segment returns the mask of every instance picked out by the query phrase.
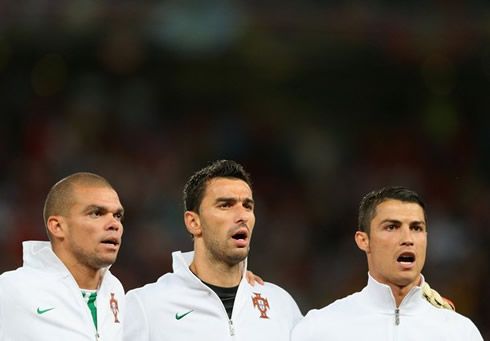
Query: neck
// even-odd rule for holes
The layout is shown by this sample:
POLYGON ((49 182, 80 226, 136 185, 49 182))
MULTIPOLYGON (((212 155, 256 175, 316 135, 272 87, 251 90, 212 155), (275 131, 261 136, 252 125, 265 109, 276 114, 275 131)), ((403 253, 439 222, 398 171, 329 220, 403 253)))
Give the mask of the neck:
POLYGON ((386 283, 377 279, 373 276, 379 283, 383 283, 387 285, 391 288, 392 293, 395 300, 396 306, 398 308, 403 300, 411 290, 411 289, 417 285, 420 285, 421 281, 421 277, 419 276, 418 280, 404 286, 400 286, 392 283, 386 283))
POLYGON ((103 270, 101 269, 93 270, 95 269, 89 269, 80 265, 79 263, 74 266, 70 267, 67 266, 69 271, 73 276, 78 285, 80 289, 96 290, 99 286, 100 281, 101 279, 101 275, 103 270))
POLYGON ((208 255, 200 254, 202 253, 195 249, 195 255, 193 260, 189 267, 192 272, 201 280, 212 285, 220 287, 234 287, 240 284, 242 277, 244 263, 243 261, 237 264, 231 265, 223 261, 220 261, 208 255))
POLYGON ((415 285, 413 285, 402 287, 391 285, 390 285, 395 301, 397 309, 398 308, 403 300, 413 287, 415 285))
POLYGON ((62 251, 64 250, 53 247, 53 251, 65 266, 74 278, 78 285, 80 289, 96 290, 98 287, 100 282, 103 269, 95 269, 87 265, 80 263, 76 258, 69 256, 71 255, 62 251))

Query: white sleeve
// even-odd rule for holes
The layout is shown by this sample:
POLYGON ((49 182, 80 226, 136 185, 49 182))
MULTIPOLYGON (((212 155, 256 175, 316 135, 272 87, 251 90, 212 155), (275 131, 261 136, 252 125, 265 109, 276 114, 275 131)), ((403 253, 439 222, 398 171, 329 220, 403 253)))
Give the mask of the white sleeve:
POLYGON ((312 327, 310 322, 311 318, 312 317, 307 315, 308 316, 306 316, 296 324, 291 333, 291 337, 290 340, 293 341, 308 341, 313 340, 311 330, 312 327))
POLYGON ((146 312, 138 296, 135 292, 131 291, 126 294, 126 310, 124 319, 123 332, 123 341, 149 341, 149 336, 148 321, 147 317, 146 312))
POLYGON ((302 320, 303 316, 296 302, 293 297, 289 293, 289 292, 282 288, 274 284, 267 282, 267 285, 271 286, 277 290, 281 298, 281 304, 284 310, 284 316, 288 316, 289 320, 290 330, 300 321, 302 320))
POLYGON ((473 328, 471 330, 471 334, 469 340, 474 341, 484 341, 482 336, 479 331, 477 327, 472 323, 473 324, 473 328))

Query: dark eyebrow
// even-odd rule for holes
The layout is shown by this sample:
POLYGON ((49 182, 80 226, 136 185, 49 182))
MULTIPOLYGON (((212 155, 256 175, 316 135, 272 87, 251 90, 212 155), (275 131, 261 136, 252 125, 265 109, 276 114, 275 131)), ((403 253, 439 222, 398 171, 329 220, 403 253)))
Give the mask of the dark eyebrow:
POLYGON ((244 203, 255 205, 253 204, 255 203, 253 199, 250 198, 246 198, 244 201, 244 203))
POLYGON ((220 197, 215 200, 216 203, 221 202, 227 202, 236 201, 236 199, 234 198, 222 197, 220 197))
MULTIPOLYGON (((104 212, 108 212, 109 210, 107 207, 98 205, 89 205, 85 208, 84 212, 90 212, 96 210, 102 211, 104 212)), ((117 209, 116 212, 117 213, 123 215, 124 215, 124 208, 120 207, 122 208, 117 209)))
MULTIPOLYGON (((220 197, 215 200, 216 203, 223 202, 234 202, 239 201, 235 198, 231 197, 220 197)), ((244 198, 244 203, 253 204, 254 204, 254 200, 250 198, 246 198, 245 200, 244 198)))
MULTIPOLYGON (((382 221, 381 220, 381 224, 388 223, 401 224, 402 222, 398 220, 394 219, 386 219, 382 221)), ((410 225, 415 225, 413 224, 421 225, 425 225, 425 222, 423 221, 412 221, 411 223, 410 221, 410 225)))
POLYGON ((86 212, 95 211, 93 210, 107 211, 107 208, 103 206, 95 205, 89 205, 85 207, 84 211, 86 212))
POLYGON ((381 224, 388 223, 401 224, 401 221, 394 219, 386 219, 382 221, 381 220, 381 224))

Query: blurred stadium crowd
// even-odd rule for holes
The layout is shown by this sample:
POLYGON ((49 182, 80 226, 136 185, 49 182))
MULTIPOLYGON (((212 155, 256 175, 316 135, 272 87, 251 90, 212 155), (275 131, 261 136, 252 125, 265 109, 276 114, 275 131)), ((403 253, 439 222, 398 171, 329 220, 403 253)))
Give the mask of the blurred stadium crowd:
POLYGON ((124 244, 113 271, 128 289, 140 286, 171 270, 171 251, 193 248, 183 223, 182 189, 188 177, 209 161, 228 157, 242 163, 253 177, 257 220, 248 267, 265 279, 283 286, 294 296, 304 313, 364 287, 367 278, 365 256, 354 244, 358 203, 369 190, 387 185, 404 185, 422 194, 428 209, 428 258, 424 273, 431 286, 454 301, 458 311, 471 318, 486 338, 490 337, 489 284, 490 205, 490 6, 483 2, 435 2, 422 5, 380 2, 368 7, 360 2, 336 2, 326 5, 311 1, 264 5, 254 0, 246 3, 214 0, 205 2, 182 1, 106 2, 93 1, 0 3, 0 272, 21 266, 21 240, 46 238, 42 222, 42 206, 48 190, 60 178, 77 171, 92 171, 107 177, 116 188, 126 209, 124 244))

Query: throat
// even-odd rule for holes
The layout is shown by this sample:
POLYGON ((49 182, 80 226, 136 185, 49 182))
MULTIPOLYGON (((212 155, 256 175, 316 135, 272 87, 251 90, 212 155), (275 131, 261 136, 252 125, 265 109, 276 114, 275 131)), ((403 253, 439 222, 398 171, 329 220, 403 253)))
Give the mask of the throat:
POLYGON ((102 276, 102 270, 100 269, 96 271, 87 271, 84 269, 77 269, 81 271, 71 271, 77 283, 80 288, 85 288, 91 290, 95 290, 99 287, 102 276))
POLYGON ((399 287, 401 286, 391 286, 391 288, 395 301, 397 309, 398 308, 399 308, 403 300, 416 285, 413 282, 412 284, 405 286, 399 287))
POLYGON ((199 258, 195 256, 195 257, 189 268, 200 280, 215 286, 227 288, 238 286, 242 278, 244 263, 243 261, 237 264, 231 265, 223 262, 213 261, 203 258, 199 258))

